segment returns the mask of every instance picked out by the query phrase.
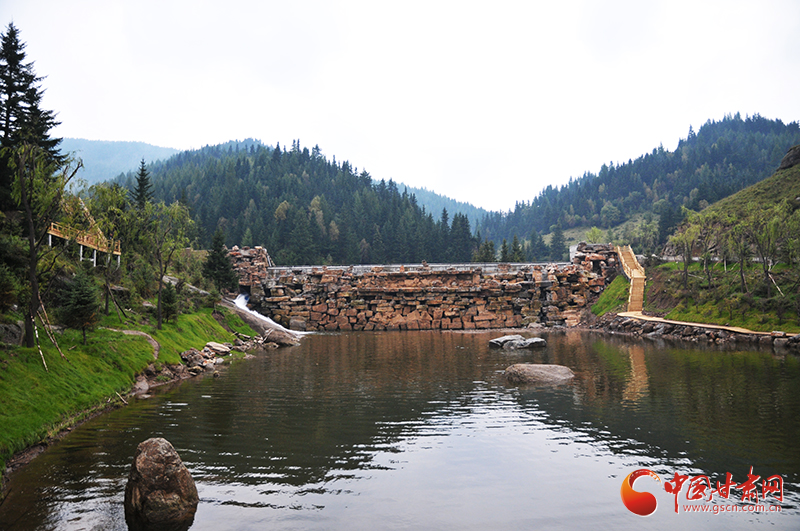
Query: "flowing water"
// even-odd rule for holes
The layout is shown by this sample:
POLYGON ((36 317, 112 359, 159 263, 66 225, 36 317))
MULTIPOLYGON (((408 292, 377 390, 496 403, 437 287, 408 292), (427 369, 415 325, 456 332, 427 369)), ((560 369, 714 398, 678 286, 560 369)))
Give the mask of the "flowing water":
MULTIPOLYGON (((673 529, 677 526, 702 529, 800 529, 800 365, 796 356, 667 345, 572 331, 544 334, 549 346, 539 351, 506 351, 489 348, 487 341, 500 333, 398 332, 306 335, 298 347, 269 351, 224 368, 219 378, 200 377, 85 423, 10 479, 11 493, 0 508, 0 530, 124 530, 123 493, 136 444, 156 435, 171 440, 197 482, 200 499, 192 530, 381 529, 479 530, 490 529, 673 529), (745 512, 754 504, 741 501, 742 489, 698 505, 744 511, 688 513, 656 480, 637 479, 635 490, 652 492, 659 502, 655 514, 643 519, 624 507, 619 493, 624 477, 642 467, 671 482, 675 473, 691 476, 708 475, 713 487, 730 473, 735 483, 746 483, 751 466, 761 496, 763 479, 777 475, 784 481, 783 502, 770 494, 763 501, 773 512, 745 512), (559 363, 578 373, 573 383, 556 387, 518 387, 505 384, 501 373, 508 365, 521 362, 559 363)), ((685 501, 688 481, 679 497, 685 501)))

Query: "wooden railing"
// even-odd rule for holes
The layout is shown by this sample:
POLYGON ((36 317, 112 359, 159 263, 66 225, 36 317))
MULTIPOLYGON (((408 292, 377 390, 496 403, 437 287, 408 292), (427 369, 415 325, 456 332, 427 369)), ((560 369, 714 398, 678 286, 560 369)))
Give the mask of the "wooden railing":
POLYGON ((643 301, 646 281, 646 277, 644 269, 639 263, 630 246, 621 247, 616 245, 616 251, 619 258, 625 275, 630 281, 630 287, 627 311, 632 312, 641 312, 643 308, 643 301))
POLYGON ((101 235, 90 231, 79 230, 64 224, 53 222, 51 225, 48 234, 64 239, 73 240, 81 245, 107 253, 117 255, 121 255, 121 245, 119 240, 108 239, 101 235))
POLYGON ((630 246, 621 247, 616 245, 616 251, 622 265, 623 271, 627 278, 631 281, 636 276, 645 276, 645 269, 639 264, 637 259, 630 246))

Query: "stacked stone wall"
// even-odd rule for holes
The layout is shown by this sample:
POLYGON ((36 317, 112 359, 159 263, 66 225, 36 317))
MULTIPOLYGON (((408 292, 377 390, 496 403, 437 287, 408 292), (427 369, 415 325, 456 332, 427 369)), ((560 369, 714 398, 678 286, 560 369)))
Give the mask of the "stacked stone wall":
POLYGON ((444 268, 440 266, 348 268, 309 267, 305 268, 269 268, 261 286, 251 286, 251 305, 255 310, 292 329, 327 331, 372 330, 487 329, 525 326, 534 323, 548 326, 577 324, 581 313, 602 291, 616 273, 616 256, 608 246, 599 247, 579 248, 572 264, 501 264, 490 271, 481 266, 444 268))
POLYGON ((260 289, 261 284, 268 275, 268 267, 273 264, 265 248, 258 246, 251 248, 246 246, 241 248, 234 246, 228 252, 232 266, 238 275, 240 286, 251 288, 255 287, 256 294, 263 294, 260 289))

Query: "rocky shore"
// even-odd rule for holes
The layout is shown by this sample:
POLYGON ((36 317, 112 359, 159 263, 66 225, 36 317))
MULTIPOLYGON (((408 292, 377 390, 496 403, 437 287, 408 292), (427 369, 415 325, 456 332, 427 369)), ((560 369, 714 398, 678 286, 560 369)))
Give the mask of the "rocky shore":
POLYGON ((660 340, 687 341, 697 343, 730 344, 756 345, 781 350, 787 350, 800 353, 800 335, 791 335, 781 331, 776 331, 768 333, 748 333, 714 325, 702 325, 691 323, 663 322, 646 320, 610 313, 583 327, 612 334, 620 334, 652 340, 660 340))

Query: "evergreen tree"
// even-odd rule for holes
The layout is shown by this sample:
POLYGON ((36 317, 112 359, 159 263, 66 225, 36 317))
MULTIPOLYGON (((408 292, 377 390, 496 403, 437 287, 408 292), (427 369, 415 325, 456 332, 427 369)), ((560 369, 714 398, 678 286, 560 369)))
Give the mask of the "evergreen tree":
POLYGON ((495 262, 496 260, 494 242, 487 239, 481 244, 473 256, 472 262, 495 262))
POLYGON ((551 260, 556 261, 561 261, 565 260, 568 254, 568 249, 566 245, 564 234, 560 224, 558 224, 553 228, 550 246, 550 251, 551 260))
POLYGON ((531 240, 529 254, 529 260, 532 262, 538 262, 545 261, 550 253, 547 245, 540 234, 535 229, 531 234, 531 240))
POLYGON ((71 328, 81 330, 83 334, 83 344, 86 345, 86 331, 94 326, 99 320, 98 312, 99 306, 97 289, 93 281, 85 271, 80 270, 71 284, 68 285, 65 297, 65 302, 62 307, 62 319, 65 325, 71 328))
POLYGON ((374 262, 380 264, 385 263, 385 247, 379 226, 375 223, 373 232, 372 243, 372 255, 374 262))
POLYGON ((500 256, 500 262, 505 263, 510 262, 510 253, 508 244, 506 239, 504 238, 501 243, 500 256))
POLYGON ((517 235, 514 234, 511 247, 510 256, 510 262, 520 263, 525 261, 524 251, 517 235))
POLYGON ((465 262, 470 260, 473 250, 473 241, 468 217, 464 214, 456 213, 453 217, 452 227, 450 233, 451 248, 450 259, 456 262, 465 262))
MULTIPOLYGON (((14 149, 25 143, 36 146, 43 152, 47 163, 58 166, 66 163, 66 158, 59 153, 60 138, 50 138, 49 131, 58 125, 54 112, 41 109, 40 105, 43 92, 39 85, 42 78, 35 76, 32 62, 26 63, 25 44, 20 41, 18 29, 10 22, 5 33, 0 36, 0 148, 14 149)), ((11 190, 14 172, 11 166, 10 151, 3 151, 0 155, 0 211, 12 210, 16 206, 11 196, 11 190)))
POLYGON ((242 237, 242 247, 252 247, 253 245, 253 237, 252 232, 250 227, 247 227, 243 236, 242 237))
POLYGON ((219 292, 225 289, 236 289, 238 282, 238 277, 232 266, 230 259, 224 247, 224 243, 225 237, 222 229, 218 227, 212 238, 212 245, 208 252, 206 261, 203 267, 203 276, 212 281, 219 292))
POLYGON ((164 320, 173 322, 177 320, 178 312, 178 299, 176 287, 171 283, 167 283, 164 287, 163 294, 162 293, 163 316, 164 320))
POLYGON ((144 210, 146 204, 152 201, 154 195, 152 182, 144 160, 143 158, 141 161, 139 170, 136 176, 136 184, 134 189, 132 192, 132 201, 139 210, 144 210))

